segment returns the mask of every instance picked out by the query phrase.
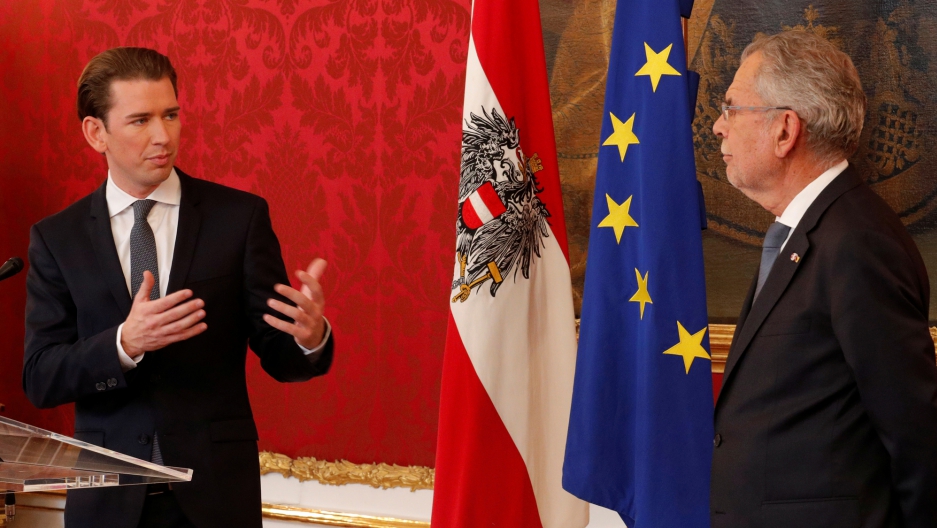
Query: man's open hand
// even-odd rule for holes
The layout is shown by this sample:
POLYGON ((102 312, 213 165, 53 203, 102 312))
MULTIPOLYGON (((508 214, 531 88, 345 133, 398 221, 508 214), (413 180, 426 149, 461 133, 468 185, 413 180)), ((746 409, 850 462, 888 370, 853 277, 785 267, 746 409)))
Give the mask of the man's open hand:
POLYGON ((296 303, 295 307, 274 299, 268 299, 268 306, 273 309, 292 319, 294 323, 289 323, 267 314, 262 317, 268 324, 277 329, 294 336, 296 342, 307 349, 313 349, 319 346, 323 338, 325 327, 323 317, 325 302, 323 290, 319 282, 327 266, 326 260, 316 259, 308 266, 306 271, 296 270, 296 276, 303 284, 300 292, 287 285, 278 284, 273 287, 276 292, 296 303))
POLYGON ((200 321, 205 317, 204 302, 200 299, 193 299, 182 303, 193 295, 191 290, 181 290, 155 300, 150 300, 149 296, 155 281, 151 272, 145 270, 142 283, 133 301, 132 307, 121 333, 121 345, 128 356, 134 358, 146 352, 160 349, 170 344, 188 339, 207 330, 207 324, 200 321))

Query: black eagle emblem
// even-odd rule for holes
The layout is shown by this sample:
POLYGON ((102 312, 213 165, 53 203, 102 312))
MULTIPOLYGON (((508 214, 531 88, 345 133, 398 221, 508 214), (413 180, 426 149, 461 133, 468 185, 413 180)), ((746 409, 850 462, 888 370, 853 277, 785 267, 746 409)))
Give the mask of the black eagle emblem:
POLYGON ((495 108, 490 113, 482 106, 480 116, 470 112, 470 120, 463 131, 459 195, 459 214, 457 222, 457 255, 460 273, 453 282, 452 289, 456 292, 451 302, 467 300, 473 288, 477 291, 490 279, 490 295, 495 296, 505 277, 521 273, 525 279, 529 279, 532 258, 540 256, 544 238, 549 236, 547 218, 551 215, 537 195, 542 191, 534 174, 544 168, 537 154, 528 159, 520 147, 519 132, 513 118, 506 120, 495 108))

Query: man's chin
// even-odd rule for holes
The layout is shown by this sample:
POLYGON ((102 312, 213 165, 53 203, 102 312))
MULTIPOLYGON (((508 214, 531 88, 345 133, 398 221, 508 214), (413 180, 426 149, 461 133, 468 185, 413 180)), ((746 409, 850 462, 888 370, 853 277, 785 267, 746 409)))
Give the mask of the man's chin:
POLYGON ((729 184, 737 189, 739 188, 738 181, 735 177, 734 171, 727 166, 726 169, 726 178, 729 184))
POLYGON ((175 161, 171 159, 164 164, 158 166, 152 163, 148 163, 144 170, 140 172, 140 177, 152 185, 157 185, 168 179, 174 167, 173 162, 175 161))
POLYGON ((156 174, 160 184, 167 179, 168 179, 171 174, 174 167, 172 163, 170 163, 165 167, 161 167, 160 170, 156 174))
POLYGON ((112 167, 109 167, 111 176, 119 186, 126 192, 130 192, 130 189, 144 190, 158 186, 168 179, 174 167, 170 164, 165 167, 139 167, 132 172, 128 171, 116 170, 112 167))

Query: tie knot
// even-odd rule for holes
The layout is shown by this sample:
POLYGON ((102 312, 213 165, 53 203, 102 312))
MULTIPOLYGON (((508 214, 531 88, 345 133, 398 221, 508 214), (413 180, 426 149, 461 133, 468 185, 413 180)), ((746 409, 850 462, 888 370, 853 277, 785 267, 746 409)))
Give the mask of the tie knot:
POLYGON ((146 219, 151 210, 156 203, 157 202, 153 200, 146 199, 142 200, 138 200, 133 203, 132 206, 134 210, 134 214, 135 222, 146 219))
POLYGON ((777 248, 779 249, 784 242, 786 240, 791 228, 788 226, 779 222, 774 222, 769 226, 763 244, 763 248, 777 248))

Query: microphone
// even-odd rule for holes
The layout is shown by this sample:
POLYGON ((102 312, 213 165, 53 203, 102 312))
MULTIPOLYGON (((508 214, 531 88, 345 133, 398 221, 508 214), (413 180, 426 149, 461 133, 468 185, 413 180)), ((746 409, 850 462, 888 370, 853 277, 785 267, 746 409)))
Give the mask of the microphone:
POLYGON ((4 280, 15 275, 23 269, 24 265, 23 260, 18 257, 12 257, 3 264, 0 268, 0 281, 4 280))

